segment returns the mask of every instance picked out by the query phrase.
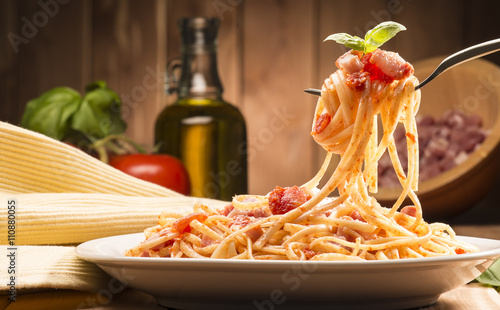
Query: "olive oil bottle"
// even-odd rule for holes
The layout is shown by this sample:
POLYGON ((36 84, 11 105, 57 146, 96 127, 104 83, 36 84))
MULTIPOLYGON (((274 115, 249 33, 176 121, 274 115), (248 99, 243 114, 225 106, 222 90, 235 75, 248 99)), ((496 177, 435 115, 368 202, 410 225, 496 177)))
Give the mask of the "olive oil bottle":
POLYGON ((247 193, 247 145, 245 120, 237 108, 222 99, 223 88, 217 70, 217 35, 219 20, 214 18, 182 18, 178 23, 181 35, 181 51, 182 57, 180 65, 170 66, 170 69, 181 66, 181 73, 178 83, 174 83, 173 72, 168 72, 167 86, 178 93, 178 100, 164 109, 157 118, 155 126, 155 142, 160 146, 159 151, 180 158, 186 166, 191 182, 191 195, 230 201, 234 195, 247 193))

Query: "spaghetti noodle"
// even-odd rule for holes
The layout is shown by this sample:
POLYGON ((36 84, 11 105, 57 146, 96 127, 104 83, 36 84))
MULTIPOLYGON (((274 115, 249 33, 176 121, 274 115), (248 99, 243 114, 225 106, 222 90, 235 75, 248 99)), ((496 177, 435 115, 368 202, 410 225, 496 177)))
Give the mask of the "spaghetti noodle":
POLYGON ((397 54, 377 49, 369 54, 350 50, 336 61, 338 70, 325 80, 316 108, 312 128, 312 136, 328 153, 318 173, 310 181, 299 187, 276 188, 266 196, 250 195, 235 196, 231 204, 222 209, 216 209, 201 203, 194 204, 193 214, 184 215, 165 212, 160 215, 158 225, 145 230, 146 241, 126 251, 126 256, 212 258, 227 259, 340 260, 375 260, 413 258, 466 253, 476 251, 473 247, 457 240, 451 227, 442 223, 429 224, 423 220, 421 205, 415 193, 418 188, 418 138, 415 117, 420 101, 420 90, 414 91, 418 81, 413 75, 413 67, 397 54), (377 192, 377 162, 385 152, 388 152, 402 188, 401 195, 391 208, 382 207, 368 192, 377 192), (402 123, 406 131, 408 158, 408 168, 405 172, 399 161, 393 134, 398 123, 402 123), (340 155, 340 162, 322 189, 317 188, 329 165, 333 153, 340 155), (403 199, 410 197, 413 205, 402 207, 403 199), (379 118, 383 135, 377 138, 379 118), (331 192, 338 189, 338 197, 330 197, 331 192))

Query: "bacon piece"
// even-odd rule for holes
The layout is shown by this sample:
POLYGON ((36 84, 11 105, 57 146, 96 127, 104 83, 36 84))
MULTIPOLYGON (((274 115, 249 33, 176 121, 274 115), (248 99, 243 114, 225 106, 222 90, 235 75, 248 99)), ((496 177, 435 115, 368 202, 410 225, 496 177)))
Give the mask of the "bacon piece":
POLYGON ((371 57, 369 59, 369 63, 374 65, 384 73, 388 77, 391 79, 398 80, 406 78, 413 74, 414 70, 412 66, 407 62, 397 53, 378 49, 371 53, 371 57))
POLYGON ((267 208, 260 208, 256 209, 253 209, 251 215, 255 217, 256 218, 261 218, 270 216, 271 214, 270 210, 267 208))
POLYGON ((350 215, 350 216, 353 220, 357 220, 363 222, 367 222, 361 215, 357 210, 353 210, 350 215))
POLYGON ((415 217, 416 215, 417 210, 415 206, 406 206, 402 208, 400 212, 403 214, 405 214, 412 217, 415 217))
POLYGON ((226 205, 223 209, 222 209, 218 211, 222 214, 220 215, 228 216, 228 215, 232 210, 233 212, 234 206, 231 204, 226 205))
POLYGON ((412 66, 396 53, 378 49, 373 52, 364 54, 357 51, 348 51, 337 59, 336 65, 347 77, 346 81, 348 85, 358 90, 362 90, 368 78, 372 80, 378 80, 386 83, 390 83, 395 80, 401 80, 409 77, 414 71, 412 66))
POLYGON ((278 186, 269 194, 269 205, 270 209, 273 214, 284 214, 298 207, 308 201, 312 196, 309 190, 305 188, 296 186, 283 188, 278 186))
POLYGON ((238 225, 242 227, 244 227, 248 225, 251 221, 251 218, 247 215, 236 215, 234 218, 233 222, 229 225, 231 226, 234 225, 238 225))
POLYGON ((245 232, 250 238, 252 241, 253 242, 257 241, 262 235, 263 233, 263 231, 260 226, 256 226, 250 229, 245 232))
MULTIPOLYGON (((356 242, 355 237, 354 237, 348 233, 346 228, 340 226, 336 232, 338 236, 342 236, 345 240, 352 242, 356 242)), ((357 210, 353 210, 349 216, 344 216, 340 217, 343 219, 352 220, 357 220, 365 223, 367 222, 361 215, 357 210)), ((376 233, 370 232, 354 230, 357 233, 366 240, 370 240, 375 239, 378 237, 376 233)))
POLYGON ((155 251, 159 251, 163 248, 171 245, 174 243, 174 239, 171 239, 167 241, 160 244, 156 246, 151 248, 151 250, 155 251))
POLYGON ((331 120, 331 115, 327 113, 324 113, 318 117, 315 124, 313 131, 313 134, 318 134, 320 133, 327 127, 331 120))
POLYGON ((170 228, 166 228, 161 230, 157 233, 157 236, 160 237, 173 233, 172 232, 170 228))
POLYGON ((235 218, 239 216, 243 216, 259 218, 271 216, 270 210, 266 208, 260 208, 249 210, 242 210, 235 208, 233 208, 229 213, 224 216, 226 216, 230 218, 235 218))
POLYGON ((362 231, 356 231, 366 240, 371 240, 379 238, 377 237, 379 236, 375 233, 368 232, 362 231))
POLYGON ((226 216, 230 218, 235 218, 242 215, 247 216, 249 215, 249 210, 243 210, 235 208, 234 207, 226 216))
POLYGON ((192 213, 184 217, 177 220, 173 223, 173 229, 179 233, 190 232, 191 230, 189 225, 191 221, 195 220, 195 219, 199 221, 199 222, 203 222, 208 218, 208 214, 207 214, 203 212, 199 212, 195 213, 192 213))
POLYGON ((201 239, 201 247, 205 247, 213 244, 214 242, 215 241, 211 238, 205 235, 203 235, 201 239))
MULTIPOLYGON (((350 234, 349 233, 347 228, 343 227, 339 227, 337 230, 336 235, 338 238, 341 238, 349 242, 354 242, 356 241, 355 237, 350 234)), ((337 244, 343 247, 345 247, 339 244, 337 244)))
POLYGON ((363 69, 364 65, 360 60, 362 53, 357 51, 352 50, 345 53, 337 59, 336 64, 337 67, 342 70, 348 74, 353 74, 353 73, 361 71, 363 69))

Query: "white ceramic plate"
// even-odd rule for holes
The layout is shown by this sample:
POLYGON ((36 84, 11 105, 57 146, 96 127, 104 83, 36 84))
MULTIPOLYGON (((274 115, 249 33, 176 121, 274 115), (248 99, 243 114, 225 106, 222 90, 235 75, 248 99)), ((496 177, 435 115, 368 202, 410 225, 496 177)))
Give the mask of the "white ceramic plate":
POLYGON ((124 257, 122 252, 144 240, 143 233, 97 239, 83 243, 76 248, 76 253, 80 258, 95 263, 107 273, 134 288, 153 295, 161 305, 178 309, 267 309, 346 309, 404 309, 420 307, 434 303, 442 293, 466 284, 485 270, 496 258, 500 257, 500 241, 496 240, 467 237, 458 237, 462 240, 477 246, 481 252, 456 256, 392 261, 334 262, 260 261, 152 258, 124 257))

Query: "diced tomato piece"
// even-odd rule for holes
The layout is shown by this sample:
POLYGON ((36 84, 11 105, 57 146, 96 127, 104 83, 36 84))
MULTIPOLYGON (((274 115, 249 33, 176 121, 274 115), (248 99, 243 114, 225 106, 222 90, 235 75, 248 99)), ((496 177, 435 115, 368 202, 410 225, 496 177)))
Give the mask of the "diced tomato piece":
POLYGON ((331 120, 331 118, 330 114, 326 113, 324 113, 317 119, 313 130, 313 134, 318 134, 320 133, 327 127, 331 120))
POLYGON ((309 190, 305 188, 296 186, 283 188, 278 186, 269 194, 268 201, 269 199, 269 206, 273 214, 284 214, 298 207, 308 201, 312 196, 309 190))
POLYGON ((364 67, 364 71, 369 72, 370 79, 373 81, 374 80, 379 80, 386 83, 391 83, 394 79, 388 76, 379 68, 374 64, 367 62, 364 67))
POLYGON ((204 222, 208 217, 207 213, 202 212, 198 212, 196 213, 192 213, 184 217, 177 220, 173 223, 173 226, 174 230, 182 234, 182 233, 186 232, 190 232, 191 230, 190 225, 189 227, 190 222, 196 219, 200 222, 204 222))
POLYGON ((316 252, 308 248, 305 248, 303 251, 303 252, 308 260, 309 259, 310 259, 316 255, 316 252))
POLYGON ((406 136, 414 143, 416 143, 416 138, 414 134, 410 133, 406 133, 406 136))

